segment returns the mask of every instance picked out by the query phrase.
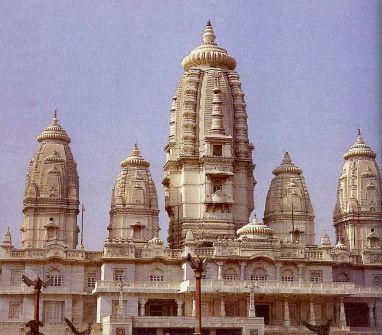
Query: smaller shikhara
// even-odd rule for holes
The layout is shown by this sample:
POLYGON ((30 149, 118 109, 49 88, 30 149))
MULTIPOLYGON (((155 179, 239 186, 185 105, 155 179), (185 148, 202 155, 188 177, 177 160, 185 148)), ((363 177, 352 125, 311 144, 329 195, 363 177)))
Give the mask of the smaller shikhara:
POLYGON ((329 319, 325 324, 321 325, 312 325, 305 321, 302 321, 302 324, 307 328, 313 332, 318 335, 329 335, 330 329, 331 324, 333 323, 333 319, 329 319))
POLYGON ((76 328, 74 326, 71 321, 66 318, 64 318, 64 319, 66 323, 70 328, 73 334, 78 335, 90 335, 91 333, 91 323, 89 323, 87 329, 83 331, 80 331, 76 328))

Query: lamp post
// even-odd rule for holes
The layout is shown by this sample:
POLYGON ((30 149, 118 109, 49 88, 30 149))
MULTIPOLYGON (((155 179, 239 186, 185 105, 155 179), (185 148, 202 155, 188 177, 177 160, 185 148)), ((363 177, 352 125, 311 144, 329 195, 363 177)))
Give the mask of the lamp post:
POLYGON ((41 292, 42 287, 47 287, 52 283, 53 279, 54 278, 50 278, 45 281, 43 281, 38 275, 35 280, 31 280, 31 279, 24 275, 22 277, 23 282, 28 286, 28 287, 33 286, 34 290, 34 320, 32 320, 27 323, 27 327, 30 327, 31 331, 30 330, 31 335, 38 335, 39 333, 39 327, 42 326, 42 322, 39 321, 39 296, 41 292))
POLYGON ((206 259, 202 260, 199 256, 199 255, 196 257, 192 257, 191 254, 188 254, 187 257, 192 269, 194 270, 195 282, 196 289, 195 292, 195 320, 196 322, 194 335, 200 335, 202 334, 201 329, 201 277, 203 270, 203 264, 205 263, 206 259))

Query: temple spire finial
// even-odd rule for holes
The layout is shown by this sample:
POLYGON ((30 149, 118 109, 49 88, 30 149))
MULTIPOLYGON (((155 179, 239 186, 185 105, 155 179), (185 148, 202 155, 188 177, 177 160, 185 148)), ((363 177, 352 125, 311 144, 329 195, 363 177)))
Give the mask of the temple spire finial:
POLYGON ((210 20, 209 19, 204 30, 203 37, 203 43, 201 44, 209 44, 216 45, 215 41, 216 37, 216 36, 213 30, 210 20))

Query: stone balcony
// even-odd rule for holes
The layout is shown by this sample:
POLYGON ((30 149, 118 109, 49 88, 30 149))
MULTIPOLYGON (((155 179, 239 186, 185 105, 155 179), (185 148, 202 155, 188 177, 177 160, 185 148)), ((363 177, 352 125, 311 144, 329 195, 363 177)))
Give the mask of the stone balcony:
MULTIPOLYGON (((216 293, 249 294, 253 289, 256 294, 280 294, 311 295, 356 296, 369 297, 378 297, 382 296, 382 287, 359 286, 354 283, 346 282, 323 282, 319 283, 307 281, 301 281, 285 282, 273 280, 261 281, 233 280, 202 280, 202 291, 205 293, 216 293)), ((123 288, 124 292, 147 293, 183 293, 195 291, 195 280, 187 280, 180 282, 129 282, 123 288)), ((111 292, 119 293, 120 287, 118 281, 97 281, 92 293, 111 292)))

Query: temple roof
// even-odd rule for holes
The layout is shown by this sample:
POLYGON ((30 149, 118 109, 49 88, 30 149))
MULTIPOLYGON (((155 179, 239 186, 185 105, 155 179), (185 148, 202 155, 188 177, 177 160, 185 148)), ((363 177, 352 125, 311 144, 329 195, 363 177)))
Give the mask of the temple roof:
POLYGON ((71 141, 70 137, 68 136, 66 132, 61 126, 59 123, 57 116, 57 112, 55 111, 50 125, 43 130, 41 134, 37 137, 38 142, 41 142, 45 140, 55 140, 62 141, 68 143, 72 142, 71 141))
POLYGON ((277 176, 280 174, 284 173, 288 173, 300 175, 302 172, 302 170, 298 167, 293 164, 289 154, 287 151, 284 154, 283 160, 282 161, 280 165, 272 171, 273 174, 277 176))
POLYGON ((347 160, 352 157, 357 156, 364 156, 374 158, 376 157, 376 155, 372 149, 365 143, 361 135, 360 129, 358 129, 358 132, 355 143, 351 146, 350 146, 348 150, 343 156, 344 159, 347 160))

